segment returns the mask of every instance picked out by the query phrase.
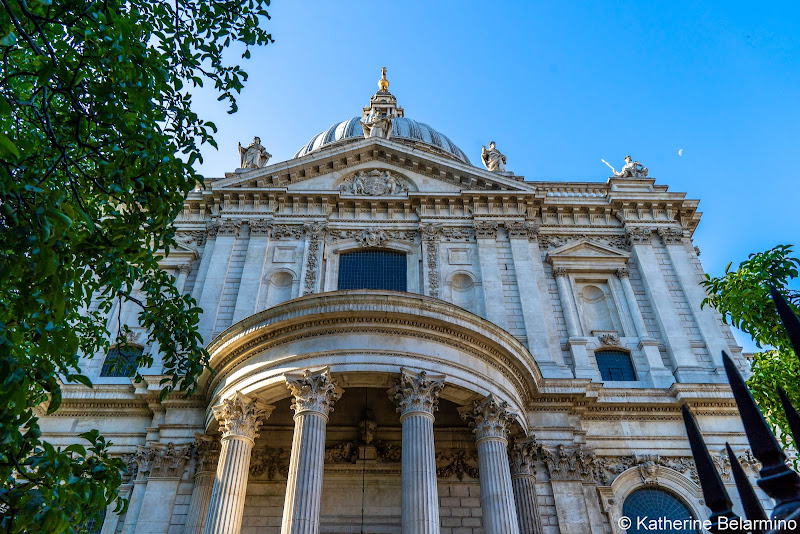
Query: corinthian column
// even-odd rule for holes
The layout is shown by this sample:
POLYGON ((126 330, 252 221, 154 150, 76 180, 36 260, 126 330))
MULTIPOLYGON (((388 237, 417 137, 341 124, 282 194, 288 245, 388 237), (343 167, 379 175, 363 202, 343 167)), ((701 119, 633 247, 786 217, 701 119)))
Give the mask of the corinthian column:
POLYGON ((195 469, 194 486, 191 497, 184 534, 202 534, 207 515, 220 452, 220 443, 214 437, 203 434, 196 434, 195 449, 195 469))
POLYGON ((330 376, 329 367, 311 372, 307 370, 300 374, 286 374, 285 380, 294 398, 292 406, 295 412, 295 424, 281 530, 281 534, 317 534, 319 530, 319 518, 324 462, 326 424, 333 404, 340 398, 342 391, 330 376))
POLYGON ((521 534, 542 534, 542 527, 538 511, 535 474, 533 466, 536 445, 535 441, 531 441, 514 443, 510 448, 509 453, 511 468, 511 478, 519 525, 521 534))
POLYGON ((475 401, 471 407, 463 408, 459 410, 463 419, 470 420, 476 439, 478 453, 480 486, 485 534, 520 534, 514 501, 507 449, 508 442, 507 438, 508 428, 513 420, 513 413, 508 410, 508 404, 491 394, 480 401, 475 401))
POLYGON ((204 529, 204 534, 239 534, 241 526, 251 454, 258 429, 263 422, 258 419, 263 415, 266 420, 275 407, 258 402, 238 392, 233 398, 223 400, 221 404, 213 407, 213 412, 222 429, 221 447, 216 476, 214 481, 204 529))
POLYGON ((433 425, 434 419, 433 413, 437 408, 439 393, 444 385, 444 376, 429 375, 424 371, 418 373, 405 369, 401 369, 401 376, 388 391, 390 397, 397 405, 397 411, 401 413, 402 435, 401 463, 402 467, 402 534, 439 534, 440 528, 433 425))

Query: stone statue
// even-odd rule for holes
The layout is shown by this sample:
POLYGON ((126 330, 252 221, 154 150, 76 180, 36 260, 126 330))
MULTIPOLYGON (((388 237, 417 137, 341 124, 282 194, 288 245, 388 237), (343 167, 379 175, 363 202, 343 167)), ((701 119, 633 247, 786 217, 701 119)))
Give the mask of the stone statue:
POLYGON ((637 161, 633 161, 630 155, 625 156, 625 164, 620 171, 616 171, 616 169, 603 159, 600 160, 610 167, 615 177, 626 178, 646 178, 648 175, 648 169, 642 165, 637 161))
POLYGON ((492 172, 505 172, 506 156, 496 149, 496 145, 494 141, 491 141, 487 150, 486 146, 482 146, 481 159, 487 169, 492 172))
POLYGON ((384 180, 386 187, 386 194, 393 195, 397 194, 401 186, 400 185, 397 180, 389 171, 384 171, 384 180))
POLYGON ((375 109, 366 122, 362 119, 361 123, 364 133, 364 138, 380 138, 389 139, 391 135, 394 115, 381 114, 379 109, 375 109))
POLYGON ((352 194, 364 194, 365 190, 364 177, 364 171, 359 171, 354 177, 352 182, 351 189, 352 194))
POLYGON ((240 168, 246 169, 253 168, 261 168, 266 166, 268 161, 271 156, 261 144, 260 138, 256 136, 253 141, 245 148, 239 143, 238 148, 240 156, 240 168))

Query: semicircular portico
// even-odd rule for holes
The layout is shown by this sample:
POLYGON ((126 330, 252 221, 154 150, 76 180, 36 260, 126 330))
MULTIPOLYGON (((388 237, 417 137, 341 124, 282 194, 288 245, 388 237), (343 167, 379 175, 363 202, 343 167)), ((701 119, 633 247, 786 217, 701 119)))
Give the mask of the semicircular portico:
MULTIPOLYGON (((210 365, 216 374, 207 377, 204 386, 211 407, 238 391, 272 403, 289 396, 283 377, 285 373, 328 366, 343 387, 383 387, 389 385, 403 367, 446 376, 446 385, 440 397, 462 405, 491 393, 509 403, 523 429, 528 429, 523 414, 527 403, 537 390, 542 378, 534 359, 525 347, 509 333, 486 320, 438 299, 404 293, 367 290, 353 290, 316 294, 295 299, 247 318, 222 333, 209 345, 210 365)), ((212 419, 209 408, 207 422, 212 419)))

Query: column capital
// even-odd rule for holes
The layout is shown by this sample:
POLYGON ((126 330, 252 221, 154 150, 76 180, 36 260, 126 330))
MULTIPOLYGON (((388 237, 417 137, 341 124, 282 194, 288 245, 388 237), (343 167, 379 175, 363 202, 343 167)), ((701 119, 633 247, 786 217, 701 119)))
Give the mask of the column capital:
POLYGON ((621 280, 625 278, 629 278, 630 274, 630 272, 629 268, 625 267, 621 267, 617 269, 616 269, 615 273, 617 277, 621 280))
POLYGON ((343 391, 331 376, 329 366, 316 370, 305 370, 300 373, 288 373, 284 376, 287 386, 294 397, 292 408, 295 412, 295 416, 307 411, 318 412, 327 417, 334 403, 340 398, 343 391))
POLYGON ((625 233, 627 242, 632 245, 639 244, 650 244, 650 237, 652 232, 652 228, 646 227, 625 227, 625 233))
POLYGON ((266 420, 274 410, 274 406, 265 404, 258 400, 254 400, 238 391, 232 398, 225 399, 218 405, 212 408, 215 417, 219 423, 223 439, 231 437, 242 437, 253 441, 258 435, 258 430, 262 423, 259 419, 262 415, 266 420))
POLYGON ((196 433, 194 446, 195 464, 195 473, 198 474, 204 472, 216 472, 218 460, 221 448, 221 442, 213 436, 204 434, 196 433))
POLYGON ((555 278, 567 276, 566 275, 568 270, 564 267, 553 267, 552 271, 555 278))
POLYGON ((483 238, 496 239, 497 236, 498 222, 494 221, 474 221, 474 227, 476 238, 483 238))
POLYGON ((463 420, 469 421, 478 442, 490 438, 506 440, 509 427, 514 419, 514 412, 510 411, 508 403, 497 398, 493 393, 483 399, 474 401, 472 406, 462 407, 459 411, 463 420))
POLYGON ((394 379, 395 384, 387 392, 389 396, 397 405, 397 411, 401 413, 401 421, 408 415, 412 413, 424 413, 431 416, 438 408, 438 396, 444 385, 444 375, 430 375, 425 371, 416 372, 402 367, 400 377, 394 379))
POLYGON ((509 448, 509 456, 511 472, 512 477, 519 476, 531 476, 535 478, 535 472, 533 464, 536 458, 536 450, 538 446, 534 438, 520 441, 514 441, 509 448))
POLYGON ((683 234, 683 228, 658 228, 657 233, 661 240, 664 245, 675 244, 679 244, 682 242, 683 234))
POLYGON ((524 221, 504 221, 504 225, 508 234, 509 239, 516 238, 525 238, 536 241, 539 230, 539 225, 532 222, 524 221))
POLYGON ((273 227, 273 222, 268 219, 251 219, 248 224, 250 232, 250 235, 270 235, 273 227))
POLYGON ((188 275, 191 270, 191 263, 182 263, 176 267, 176 271, 180 274, 188 275))

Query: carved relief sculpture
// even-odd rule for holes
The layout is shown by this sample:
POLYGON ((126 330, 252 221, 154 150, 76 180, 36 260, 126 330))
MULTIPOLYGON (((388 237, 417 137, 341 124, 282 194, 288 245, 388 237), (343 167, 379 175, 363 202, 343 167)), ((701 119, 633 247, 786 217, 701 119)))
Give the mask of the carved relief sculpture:
POLYGON ((265 167, 268 161, 271 156, 261 144, 260 138, 256 136, 253 141, 247 147, 243 147, 240 142, 238 148, 240 159, 240 168, 244 169, 259 168, 265 167))
POLYGON ((357 195, 380 196, 394 196, 404 194, 409 191, 409 186, 407 180, 387 170, 374 169, 370 171, 361 170, 357 172, 352 176, 345 179, 339 187, 340 191, 345 194, 357 195))
POLYGON ((439 297, 438 236, 441 230, 440 226, 430 223, 420 225, 420 229, 425 249, 426 262, 428 273, 428 295, 437 298, 439 297))

